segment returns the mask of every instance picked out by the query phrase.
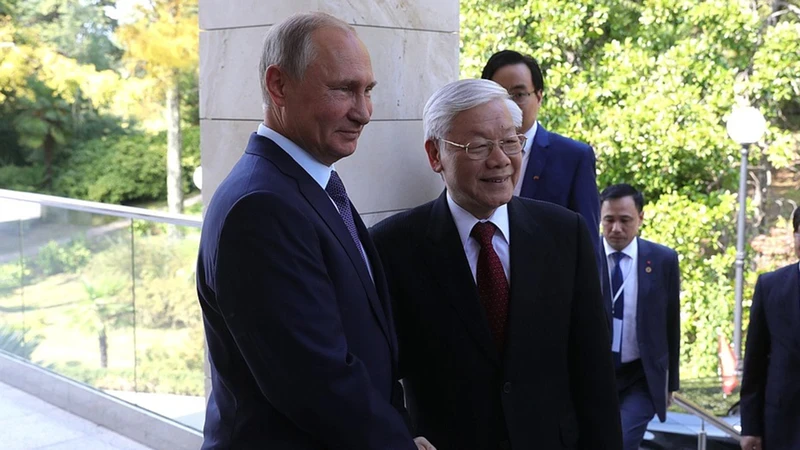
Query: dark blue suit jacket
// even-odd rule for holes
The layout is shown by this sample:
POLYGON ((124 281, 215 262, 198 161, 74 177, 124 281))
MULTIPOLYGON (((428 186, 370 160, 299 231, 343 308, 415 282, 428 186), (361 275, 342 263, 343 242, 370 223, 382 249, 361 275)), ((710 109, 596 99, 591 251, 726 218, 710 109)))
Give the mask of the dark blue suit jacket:
POLYGON ((619 410, 610 349, 597 272, 587 228, 579 215, 556 205, 515 197, 508 204, 510 240, 510 297, 506 347, 502 357, 494 342, 459 235, 444 193, 437 200, 389 218, 372 228, 373 236, 384 264, 395 308, 400 346, 400 366, 406 388, 409 413, 417 434, 426 436, 440 450, 556 449, 617 450, 622 448, 619 410))
POLYGON ((587 144, 548 131, 539 123, 531 148, 531 153, 519 196, 553 203, 565 207, 582 215, 589 229, 593 245, 599 258, 601 251, 599 233, 600 211, 599 194, 596 182, 596 159, 592 148, 587 144))
MULTIPOLYGON (((680 331, 680 272, 677 252, 669 248, 637 237, 638 248, 637 267, 638 285, 636 319, 636 331, 641 361, 643 366, 651 398, 658 416, 662 422, 666 420, 666 403, 667 393, 679 390, 680 331)), ((607 260, 604 256, 602 260, 601 280, 609 326, 612 324, 610 282, 607 260)))
POLYGON ((750 322, 748 327, 741 394, 742 435, 762 436, 765 450, 800 449, 800 276, 797 262, 772 272, 761 275, 757 282, 750 312, 750 322))
POLYGON ((206 414, 204 449, 320 450, 325 449, 415 449, 403 417, 402 394, 396 375, 396 339, 381 262, 358 214, 353 210, 362 243, 371 262, 375 283, 329 196, 290 156, 270 140, 253 133, 244 155, 215 193, 204 219, 197 272, 199 298, 203 313, 211 370, 212 389, 206 414))

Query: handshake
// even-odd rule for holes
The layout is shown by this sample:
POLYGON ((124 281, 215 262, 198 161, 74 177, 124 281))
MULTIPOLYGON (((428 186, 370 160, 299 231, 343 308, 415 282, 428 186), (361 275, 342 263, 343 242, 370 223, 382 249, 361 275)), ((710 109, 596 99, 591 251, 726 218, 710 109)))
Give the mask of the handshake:
POLYGON ((417 446, 417 450, 436 450, 436 448, 424 437, 421 436, 419 437, 414 438, 414 442, 417 446))

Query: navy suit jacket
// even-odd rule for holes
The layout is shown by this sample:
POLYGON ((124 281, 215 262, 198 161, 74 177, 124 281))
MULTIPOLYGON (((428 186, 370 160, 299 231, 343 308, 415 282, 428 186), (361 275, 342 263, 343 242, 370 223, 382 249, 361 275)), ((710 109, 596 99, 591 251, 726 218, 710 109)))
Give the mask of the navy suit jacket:
POLYGON ((750 313, 750 322, 748 327, 741 394, 742 435, 762 436, 765 450, 795 449, 800 448, 800 275, 796 263, 758 277, 750 313))
POLYGON ((510 447, 514 449, 594 449, 618 450, 622 447, 619 410, 610 349, 594 255, 582 217, 556 205, 515 197, 508 204, 510 228, 510 299, 506 346, 502 356, 495 346, 468 262, 444 193, 437 200, 386 219, 371 230, 384 264, 395 308, 400 346, 400 364, 414 433, 426 436, 440 450, 496 450, 510 447))
POLYGON ((403 416, 402 393, 396 375, 396 339, 382 266, 367 231, 354 209, 354 216, 363 246, 372 264, 373 281, 347 229, 328 195, 291 157, 272 141, 254 133, 243 156, 218 188, 206 212, 201 239, 197 273, 199 300, 202 308, 210 362, 212 390, 206 414, 203 449, 273 449, 277 450, 368 449, 415 449, 403 416))
MULTIPOLYGON (((668 247, 637 237, 638 248, 637 267, 638 285, 636 319, 636 331, 641 361, 645 373, 650 395, 659 418, 662 422, 666 420, 666 403, 667 393, 679 390, 680 336, 680 272, 677 252, 668 247)), ((609 326, 612 326, 610 277, 606 257, 602 261, 601 280, 609 326)))
POLYGON ((565 207, 582 215, 589 229, 593 246, 600 260, 601 250, 599 234, 600 210, 599 194, 596 182, 596 161, 593 149, 587 144, 548 131, 539 123, 531 148, 531 152, 520 193, 521 197, 549 202, 565 207))

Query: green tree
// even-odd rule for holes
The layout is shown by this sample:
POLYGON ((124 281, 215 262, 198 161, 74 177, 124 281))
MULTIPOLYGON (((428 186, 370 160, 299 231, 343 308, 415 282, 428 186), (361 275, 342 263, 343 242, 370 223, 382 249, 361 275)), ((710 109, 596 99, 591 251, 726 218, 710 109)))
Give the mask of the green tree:
POLYGON ((183 209, 183 195, 181 157, 182 136, 181 131, 181 74, 185 72, 193 72, 197 71, 198 46, 197 0, 151 0, 147 8, 141 9, 141 18, 132 24, 121 27, 118 31, 118 35, 125 48, 125 58, 134 65, 135 69, 154 80, 165 98, 167 125, 167 200, 170 213, 180 213, 183 209))
POLYGON ((129 326, 133 319, 133 305, 119 298, 125 289, 126 284, 121 278, 109 275, 90 281, 82 280, 87 296, 87 301, 82 307, 82 318, 84 326, 97 334, 100 359, 100 365, 103 369, 108 367, 108 354, 109 348, 108 335, 109 331, 122 326, 129 326))
POLYGON ((759 107, 771 123, 769 132, 752 154, 751 179, 758 181, 751 207, 756 218, 764 212, 766 181, 774 170, 795 164, 799 157, 797 136, 800 105, 800 85, 795 74, 800 73, 800 33, 797 2, 708 0, 703 2, 688 0, 578 0, 566 3, 556 0, 462 0, 461 5, 461 72, 464 77, 478 77, 484 62, 498 49, 514 49, 537 57, 545 73, 545 96, 540 119, 546 127, 592 144, 598 156, 598 186, 627 181, 644 190, 649 201, 643 235, 675 248, 681 256, 682 279, 683 359, 684 376, 693 377, 715 374, 717 330, 729 334, 732 330, 734 208, 738 174, 739 147, 727 138, 723 124, 735 104, 748 103, 759 107))
POLYGON ((82 135, 88 124, 96 122, 103 112, 109 111, 119 90, 119 76, 111 70, 98 71, 93 65, 81 64, 74 59, 63 55, 56 49, 39 41, 33 30, 16 23, 11 16, 0 16, 0 130, 0 134, 9 138, 0 142, 4 156, 2 164, 37 164, 45 166, 44 179, 36 183, 34 188, 41 189, 49 187, 53 176, 53 166, 58 160, 73 144, 72 138, 82 135))
POLYGON ((118 23, 106 14, 106 9, 114 6, 116 2, 112 0, 27 0, 18 4, 15 13, 15 18, 19 26, 26 28, 40 40, 55 48, 59 53, 84 65, 93 65, 99 71, 116 68, 122 55, 121 49, 111 40, 118 23))

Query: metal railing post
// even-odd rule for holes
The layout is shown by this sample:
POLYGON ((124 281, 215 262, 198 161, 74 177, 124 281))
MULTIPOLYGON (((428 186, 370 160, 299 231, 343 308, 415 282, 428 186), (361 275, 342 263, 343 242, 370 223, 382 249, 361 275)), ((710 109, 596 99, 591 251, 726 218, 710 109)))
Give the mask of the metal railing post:
POLYGON ((701 429, 699 433, 698 434, 698 450, 706 450, 707 446, 707 435, 705 429, 705 420, 701 420, 701 429))

